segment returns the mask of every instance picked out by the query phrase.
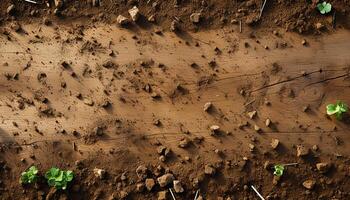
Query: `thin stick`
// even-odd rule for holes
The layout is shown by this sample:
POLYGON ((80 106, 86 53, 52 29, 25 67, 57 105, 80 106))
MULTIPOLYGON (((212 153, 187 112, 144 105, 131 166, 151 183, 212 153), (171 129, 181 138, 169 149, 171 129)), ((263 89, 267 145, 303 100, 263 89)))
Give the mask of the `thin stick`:
POLYGON ((298 163, 290 163, 286 164, 281 164, 284 166, 291 166, 298 165, 298 163))
POLYGON ((169 190, 173 199, 173 200, 177 200, 176 199, 170 187, 169 190))
POLYGON ((266 200, 264 198, 257 190, 252 184, 251 187, 254 191, 260 198, 262 200, 266 200))
POLYGON ((332 19, 332 25, 335 30, 336 27, 336 11, 334 11, 332 19))
POLYGON ((195 196, 194 200, 197 200, 199 192, 199 190, 197 190, 195 196))
POLYGON ((40 4, 38 2, 31 0, 24 0, 24 1, 35 4, 40 4))
POLYGON ((260 19, 264 10, 265 6, 267 2, 267 0, 265 0, 263 4, 261 10, 260 8, 260 12, 259 19, 260 19))
POLYGON ((240 20, 239 23, 239 32, 242 33, 242 20, 240 20))

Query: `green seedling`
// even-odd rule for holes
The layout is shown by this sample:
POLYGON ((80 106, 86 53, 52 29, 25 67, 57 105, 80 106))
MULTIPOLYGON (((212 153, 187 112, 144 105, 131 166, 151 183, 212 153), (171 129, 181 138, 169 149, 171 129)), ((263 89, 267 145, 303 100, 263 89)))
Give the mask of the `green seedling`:
POLYGON ((324 1, 325 2, 319 3, 318 2, 317 7, 320 13, 322 14, 326 14, 330 12, 332 8, 332 5, 331 4, 324 1))
POLYGON ((30 167, 27 171, 22 172, 20 180, 21 185, 22 184, 28 184, 35 183, 37 181, 38 177, 38 169, 34 166, 30 167))
POLYGON ((331 115, 335 115, 338 120, 341 120, 342 118, 343 113, 349 112, 348 111, 349 109, 347 105, 341 101, 337 101, 337 103, 335 104, 331 104, 327 105, 327 114, 331 116, 331 115))
POLYGON ((285 165, 275 165, 274 168, 274 173, 272 173, 276 176, 281 177, 283 175, 285 167, 283 166, 285 165))
POLYGON ((53 187, 53 186, 57 189, 61 189, 65 190, 67 188, 67 184, 73 180, 74 175, 72 171, 65 171, 61 170, 58 168, 53 167, 48 171, 46 172, 45 177, 47 179, 48 183, 48 185, 53 187))

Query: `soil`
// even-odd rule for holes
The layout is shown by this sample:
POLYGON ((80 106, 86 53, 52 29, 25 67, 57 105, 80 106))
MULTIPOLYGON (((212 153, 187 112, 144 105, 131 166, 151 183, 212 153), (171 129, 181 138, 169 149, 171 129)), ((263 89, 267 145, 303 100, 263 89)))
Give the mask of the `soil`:
POLYGON ((194 199, 197 192, 201 199, 259 199, 252 186, 266 199, 350 199, 350 117, 346 113, 341 121, 326 115, 326 106, 339 100, 350 104, 350 63, 349 0, 331 1, 334 12, 323 17, 315 8, 315 2, 303 1, 268 1, 260 19, 255 21, 263 1, 101 1, 99 6, 93 6, 87 1, 65 1, 62 7, 56 8, 53 1, 48 5, 4 0, 0 6, 1 25, 0 44, 0 121, 0 199, 74 199, 160 199, 172 199, 170 188, 176 199, 194 199), (75 175, 67 190, 56 190, 47 186, 44 173, 53 166, 73 171, 75 175), (20 174, 34 164, 41 171, 38 183, 25 185, 19 183, 20 174), (135 5, 140 9, 141 18, 125 27, 117 24, 117 16, 121 14, 129 19, 128 10, 135 5), (273 165, 297 163, 286 167, 281 178, 273 175, 273 165), (190 22, 190 14, 201 12, 200 23, 190 22), (169 31, 175 20, 178 25, 176 31, 169 31), (156 23, 147 20, 152 14, 156 17, 156 23), (12 3, 15 10, 6 13, 12 3))

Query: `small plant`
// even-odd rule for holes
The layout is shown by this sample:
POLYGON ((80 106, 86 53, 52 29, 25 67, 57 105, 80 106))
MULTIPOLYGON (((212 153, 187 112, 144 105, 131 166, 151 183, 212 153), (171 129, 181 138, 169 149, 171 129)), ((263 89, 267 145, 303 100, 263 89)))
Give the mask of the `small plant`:
POLYGON ((282 165, 275 165, 274 168, 274 173, 272 173, 276 176, 281 177, 283 174, 285 167, 282 165))
POLYGON ((22 184, 28 184, 35 183, 37 181, 38 177, 38 169, 34 166, 30 167, 27 171, 22 172, 20 180, 21 185, 22 184))
POLYGON ((335 115, 338 120, 341 120, 342 118, 343 113, 349 112, 347 111, 349 110, 347 105, 341 101, 337 101, 337 103, 335 104, 331 104, 327 105, 327 114, 330 115, 335 115))
POLYGON ((48 181, 48 185, 50 186, 54 186, 57 189, 61 189, 65 190, 67 188, 67 184, 73 180, 74 175, 72 171, 65 171, 61 170, 58 168, 53 167, 48 171, 46 172, 45 177, 48 181))
POLYGON ((320 13, 322 14, 326 14, 330 12, 332 8, 332 5, 331 4, 324 1, 325 2, 319 3, 318 2, 317 7, 320 13))

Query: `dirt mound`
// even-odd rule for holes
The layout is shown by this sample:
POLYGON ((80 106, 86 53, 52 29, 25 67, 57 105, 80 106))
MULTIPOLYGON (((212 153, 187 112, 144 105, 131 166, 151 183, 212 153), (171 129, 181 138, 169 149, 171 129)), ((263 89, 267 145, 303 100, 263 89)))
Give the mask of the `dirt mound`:
POLYGON ((326 16, 321 15, 317 10, 315 1, 268 1, 267 0, 262 13, 261 10, 265 1, 259 0, 240 1, 222 0, 199 0, 193 1, 185 0, 163 1, 152 1, 120 0, 116 1, 102 0, 87 0, 83 1, 73 0, 61 0, 56 2, 61 2, 56 5, 54 0, 46 2, 37 0, 41 4, 34 4, 20 0, 3 0, 0 6, 0 16, 3 23, 17 19, 21 21, 39 21, 47 17, 55 21, 64 22, 69 22, 76 20, 83 20, 92 23, 99 21, 111 23, 116 23, 118 15, 129 16, 128 10, 135 6, 140 10, 141 16, 137 23, 146 27, 148 23, 155 23, 163 27, 164 29, 169 30, 174 20, 178 22, 179 28, 194 31, 211 28, 218 28, 235 24, 238 26, 241 22, 243 27, 248 26, 258 27, 263 30, 273 28, 280 27, 290 31, 296 31, 302 33, 313 33, 328 30, 332 30, 337 26, 350 27, 349 22, 350 2, 347 0, 332 0, 333 12, 326 16), (10 5, 13 5, 10 12, 9 10, 10 5))

